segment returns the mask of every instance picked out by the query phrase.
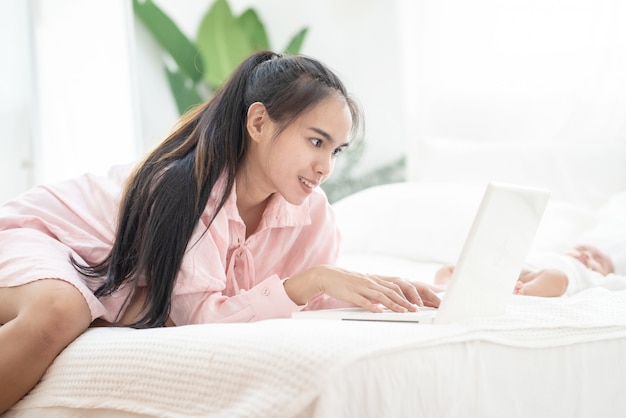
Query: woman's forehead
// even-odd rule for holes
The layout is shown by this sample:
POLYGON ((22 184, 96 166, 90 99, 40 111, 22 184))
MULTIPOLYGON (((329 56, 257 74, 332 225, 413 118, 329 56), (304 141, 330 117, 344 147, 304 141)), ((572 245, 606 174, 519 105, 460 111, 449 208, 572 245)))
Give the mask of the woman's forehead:
POLYGON ((305 126, 310 126, 324 131, 329 133, 345 137, 345 133, 349 133, 352 127, 352 117, 350 109, 344 98, 340 96, 333 95, 321 101, 304 112, 299 119, 300 123, 305 126))

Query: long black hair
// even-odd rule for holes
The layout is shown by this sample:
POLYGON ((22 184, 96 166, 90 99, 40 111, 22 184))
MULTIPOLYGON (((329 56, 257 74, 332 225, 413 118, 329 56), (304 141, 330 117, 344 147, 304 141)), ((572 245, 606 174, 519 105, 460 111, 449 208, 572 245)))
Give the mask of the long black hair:
POLYGON ((110 295, 123 285, 135 290, 141 278, 145 279, 147 295, 144 307, 145 314, 132 325, 139 328, 162 326, 169 316, 174 283, 190 239, 218 179, 225 178, 225 184, 209 226, 231 193, 237 169, 247 150, 246 120, 248 108, 252 103, 262 102, 271 118, 282 130, 308 109, 334 93, 344 97, 351 111, 354 131, 360 125, 361 115, 356 102, 349 97, 343 84, 335 74, 320 62, 309 57, 282 55, 265 50, 252 55, 241 64, 212 99, 185 114, 170 135, 141 162, 127 181, 120 209, 116 235, 111 251, 104 261, 94 266, 82 265, 72 260, 76 269, 86 277, 104 279, 94 292, 97 297, 110 295))

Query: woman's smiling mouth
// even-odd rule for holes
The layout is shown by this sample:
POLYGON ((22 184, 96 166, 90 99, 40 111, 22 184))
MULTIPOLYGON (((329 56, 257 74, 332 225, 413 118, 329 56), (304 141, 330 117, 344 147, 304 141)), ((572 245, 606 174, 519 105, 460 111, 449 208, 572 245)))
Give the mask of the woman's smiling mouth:
POLYGON ((318 184, 317 183, 313 183, 306 179, 300 176, 299 175, 299 179, 301 182, 302 183, 309 188, 313 189, 313 188, 317 187, 318 184))

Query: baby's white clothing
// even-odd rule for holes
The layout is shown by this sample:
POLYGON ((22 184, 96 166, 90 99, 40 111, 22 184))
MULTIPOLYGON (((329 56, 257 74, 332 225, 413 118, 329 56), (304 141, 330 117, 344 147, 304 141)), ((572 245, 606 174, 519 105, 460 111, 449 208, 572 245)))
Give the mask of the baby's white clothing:
POLYGON ((566 291, 566 295, 572 295, 588 288, 595 287, 603 287, 612 290, 617 290, 626 289, 626 276, 615 274, 610 274, 605 276, 589 268, 573 257, 563 254, 543 254, 531 256, 526 264, 526 269, 534 271, 545 269, 556 269, 561 271, 567 275, 569 280, 568 287, 566 291))

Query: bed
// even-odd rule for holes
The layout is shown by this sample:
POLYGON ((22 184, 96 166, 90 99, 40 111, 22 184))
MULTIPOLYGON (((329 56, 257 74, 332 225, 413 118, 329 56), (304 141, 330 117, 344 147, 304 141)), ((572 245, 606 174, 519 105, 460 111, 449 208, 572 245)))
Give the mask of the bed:
MULTIPOLYGON (((44 417, 245 417, 316 418, 355 417, 458 417, 463 416, 506 417, 623 417, 626 413, 626 399, 621 395, 626 382, 626 291, 608 290, 598 286, 561 299, 512 295, 506 316, 446 325, 425 325, 401 323, 348 322, 318 319, 277 319, 254 323, 201 325, 145 330, 110 328, 91 329, 66 348, 49 369, 39 384, 1 418, 44 417)), ((345 240, 339 263, 350 268, 430 281, 439 265, 455 260, 483 192, 483 187, 453 183, 405 182, 370 188, 337 202, 335 207, 345 240)), ((588 208, 554 199, 550 202, 531 251, 558 251, 581 238, 599 244, 611 242, 610 234, 626 236, 621 218, 626 197, 618 193, 598 208, 588 208)), ((625 261, 616 257, 617 269, 622 269, 625 261)))

